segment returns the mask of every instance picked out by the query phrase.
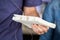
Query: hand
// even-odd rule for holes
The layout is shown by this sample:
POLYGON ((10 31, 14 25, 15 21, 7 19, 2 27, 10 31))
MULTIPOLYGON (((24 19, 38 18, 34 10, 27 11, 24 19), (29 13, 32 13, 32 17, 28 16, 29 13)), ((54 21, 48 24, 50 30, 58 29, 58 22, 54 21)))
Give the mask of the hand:
POLYGON ((46 33, 48 30, 50 28, 42 25, 34 24, 32 26, 33 31, 38 34, 40 35, 46 33))
POLYGON ((39 17, 38 13, 37 12, 35 7, 24 7, 24 15, 29 16, 34 16, 39 17))

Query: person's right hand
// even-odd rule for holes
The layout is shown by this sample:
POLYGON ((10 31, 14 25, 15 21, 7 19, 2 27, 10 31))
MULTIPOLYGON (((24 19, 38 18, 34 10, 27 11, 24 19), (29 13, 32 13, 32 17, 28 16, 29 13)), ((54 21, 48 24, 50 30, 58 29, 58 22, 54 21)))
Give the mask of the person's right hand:
POLYGON ((33 31, 38 34, 40 35, 46 33, 48 30, 50 28, 42 25, 34 24, 32 26, 33 31))

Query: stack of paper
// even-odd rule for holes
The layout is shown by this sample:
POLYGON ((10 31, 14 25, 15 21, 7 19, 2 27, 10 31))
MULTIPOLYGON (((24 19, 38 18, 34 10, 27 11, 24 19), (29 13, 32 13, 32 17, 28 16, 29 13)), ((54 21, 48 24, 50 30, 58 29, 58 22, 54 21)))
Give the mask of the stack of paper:
POLYGON ((57 26, 53 23, 51 23, 46 21, 41 18, 37 17, 29 16, 20 15, 14 14, 13 18, 11 19, 17 22, 19 22, 25 25, 30 28, 31 28, 31 25, 34 24, 38 24, 46 26, 51 28, 55 28, 57 26))

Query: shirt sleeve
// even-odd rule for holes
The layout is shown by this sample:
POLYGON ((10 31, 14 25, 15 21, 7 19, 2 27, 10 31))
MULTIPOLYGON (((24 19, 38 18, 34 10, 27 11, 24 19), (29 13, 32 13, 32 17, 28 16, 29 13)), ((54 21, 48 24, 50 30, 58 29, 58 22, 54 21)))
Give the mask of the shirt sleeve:
POLYGON ((52 1, 50 0, 42 0, 42 2, 47 2, 48 3, 52 1))
POLYGON ((28 7, 33 6, 37 6, 41 4, 42 2, 42 0, 24 0, 24 6, 30 6, 28 7))
MULTIPOLYGON (((44 12, 43 15, 43 19, 49 22, 52 22, 53 24, 54 20, 54 11, 52 5, 48 4, 50 5, 46 5, 48 6, 46 7, 44 12)), ((53 29, 50 28, 47 33, 44 34, 40 36, 40 40, 51 40, 53 36, 53 29)))

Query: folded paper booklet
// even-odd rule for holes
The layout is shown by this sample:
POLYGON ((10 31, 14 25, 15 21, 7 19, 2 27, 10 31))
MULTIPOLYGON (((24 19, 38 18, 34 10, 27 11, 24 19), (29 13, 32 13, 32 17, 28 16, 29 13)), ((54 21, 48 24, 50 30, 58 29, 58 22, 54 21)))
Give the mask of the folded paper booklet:
POLYGON ((42 18, 31 16, 27 16, 14 14, 13 18, 11 19, 17 22, 19 22, 27 26, 27 27, 32 28, 31 26, 33 25, 31 24, 38 24, 43 25, 47 27, 54 28, 52 29, 56 28, 56 25, 54 23, 48 22, 42 19, 42 18))

